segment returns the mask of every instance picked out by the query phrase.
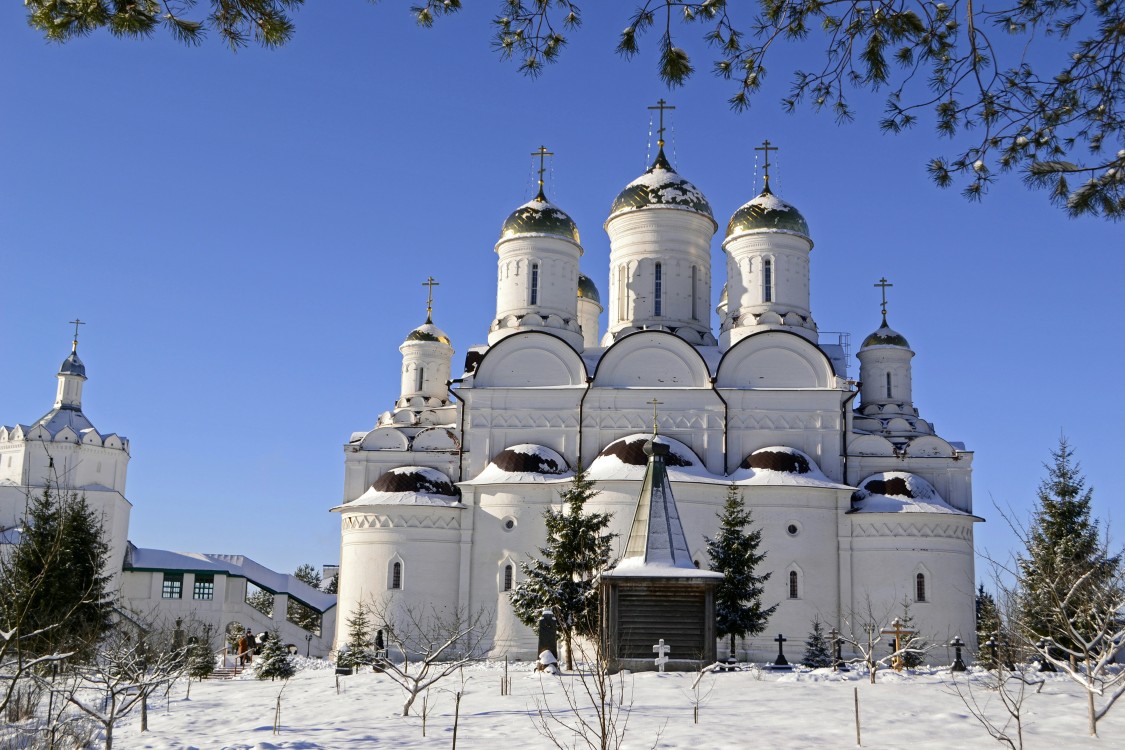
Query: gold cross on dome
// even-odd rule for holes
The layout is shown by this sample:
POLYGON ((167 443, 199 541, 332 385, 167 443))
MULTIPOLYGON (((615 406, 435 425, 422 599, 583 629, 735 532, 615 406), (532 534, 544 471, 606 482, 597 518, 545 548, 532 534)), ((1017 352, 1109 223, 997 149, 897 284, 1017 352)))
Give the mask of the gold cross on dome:
POLYGON ((73 321, 68 321, 75 326, 75 330, 74 337, 72 343, 72 351, 76 351, 78 340, 79 325, 83 325, 86 323, 77 318, 73 321))
POLYGON ((755 147, 754 150, 764 152, 764 163, 763 167, 764 171, 764 179, 765 189, 768 190, 769 186, 769 170, 770 166, 769 153, 771 151, 779 151, 778 147, 771 146, 771 142, 767 139, 763 141, 763 146, 755 147))
POLYGON ((881 304, 881 309, 884 325, 886 322, 886 311, 887 304, 886 289, 893 286, 884 276, 877 282, 873 286, 881 288, 882 299, 881 304))
POLYGON ((664 114, 665 110, 673 110, 677 107, 668 104, 662 97, 658 102, 656 106, 649 106, 648 110, 659 110, 658 146, 662 148, 665 144, 664 135, 665 128, 664 123, 664 114))
POLYGON ((655 437, 658 433, 657 416, 657 406, 662 404, 665 402, 661 402, 654 397, 651 401, 645 402, 653 406, 653 434, 655 437))
POLYGON ((433 287, 440 284, 431 276, 429 276, 426 281, 422 282, 422 285, 428 287, 427 309, 427 323, 432 323, 432 313, 433 291, 433 287))
POLYGON ((539 200, 545 200, 544 188, 545 158, 548 156, 554 156, 553 152, 548 151, 545 145, 541 145, 538 150, 530 155, 539 157, 538 182, 539 191, 537 196, 539 200))

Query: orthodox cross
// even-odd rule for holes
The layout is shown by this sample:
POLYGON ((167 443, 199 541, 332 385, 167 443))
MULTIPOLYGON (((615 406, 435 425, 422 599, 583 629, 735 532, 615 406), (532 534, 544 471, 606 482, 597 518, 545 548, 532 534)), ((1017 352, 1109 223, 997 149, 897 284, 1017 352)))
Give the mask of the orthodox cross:
POLYGON ((887 303, 886 288, 894 286, 883 276, 879 281, 872 286, 881 288, 882 299, 881 306, 881 310, 884 324, 886 324, 886 309, 887 303))
POLYGON ((658 430, 657 425, 657 406, 665 403, 658 401, 655 397, 650 401, 645 403, 651 404, 653 407, 653 436, 657 435, 658 430))
POLYGON ((655 664, 659 669, 660 672, 664 672, 664 666, 669 660, 667 655, 670 651, 670 646, 666 645, 664 639, 659 639, 658 644, 652 647, 653 652, 657 654, 657 658, 655 660, 655 664))
POLYGON ((75 329, 74 338, 72 344, 72 351, 76 351, 78 339, 79 326, 86 323, 77 318, 73 321, 68 322, 75 325, 75 329))
POLYGON ((778 147, 773 147, 768 139, 763 141, 763 146, 755 147, 754 150, 764 152, 764 163, 763 167, 764 171, 764 188, 767 192, 769 189, 769 169, 770 167, 769 152, 779 150, 778 147))
POLYGON ((431 276, 429 276, 426 281, 422 282, 422 285, 428 287, 427 309, 427 316, 426 323, 432 323, 432 315, 433 287, 440 284, 431 276))
POLYGON ((894 637, 892 662, 892 666, 895 671, 901 672, 905 664, 902 643, 903 636, 913 636, 914 632, 906 628, 900 618, 896 617, 891 623, 891 627, 882 630, 881 633, 885 635, 890 635, 894 637))
POLYGON ((664 114, 665 110, 672 110, 677 107, 668 104, 662 97, 658 102, 656 106, 651 106, 647 108, 650 110, 659 110, 658 146, 662 148, 665 145, 664 134, 665 129, 664 124, 664 114))
POLYGON ((532 152, 531 156, 538 156, 540 163, 538 171, 538 186, 539 188, 538 199, 545 201, 544 186, 545 160, 546 156, 554 156, 553 152, 549 152, 545 146, 542 144, 536 152, 532 152))

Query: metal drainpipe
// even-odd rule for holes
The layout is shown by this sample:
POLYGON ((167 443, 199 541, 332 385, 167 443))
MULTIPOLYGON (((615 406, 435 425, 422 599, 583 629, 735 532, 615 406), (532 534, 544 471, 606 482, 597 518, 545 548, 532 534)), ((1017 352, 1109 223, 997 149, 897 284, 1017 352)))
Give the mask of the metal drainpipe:
POLYGON ((579 406, 578 421, 577 444, 577 465, 582 465, 583 426, 584 412, 584 402, 591 389, 593 380, 592 376, 587 376, 586 381, 586 389, 580 399, 579 406))
POLYGON ((848 406, 860 393, 861 381, 851 381, 855 386, 855 390, 851 392, 849 396, 841 402, 840 410, 841 422, 841 453, 843 461, 843 483, 848 485, 848 457, 846 441, 847 437, 846 432, 846 411, 848 406))
POLYGON ((464 425, 465 415, 465 402, 452 387, 455 383, 459 384, 463 382, 462 378, 447 381, 447 390, 451 395, 463 405, 460 411, 459 428, 458 455, 458 482, 463 481, 463 447, 465 439, 464 425))
POLYGON ((722 445, 724 466, 724 476, 729 475, 728 438, 729 404, 719 391, 716 384, 717 376, 710 379, 713 391, 722 403, 724 408, 722 445))

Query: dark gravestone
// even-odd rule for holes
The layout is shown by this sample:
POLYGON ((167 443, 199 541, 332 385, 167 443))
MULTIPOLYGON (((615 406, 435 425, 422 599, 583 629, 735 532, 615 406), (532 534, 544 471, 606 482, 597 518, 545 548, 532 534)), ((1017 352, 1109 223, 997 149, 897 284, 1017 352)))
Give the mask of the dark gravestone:
POLYGON ((967 668, 963 661, 962 654, 962 650, 965 644, 961 638, 957 636, 948 644, 955 649, 955 659, 950 668, 952 672, 966 672, 967 668))
POLYGON ((792 669, 783 652, 783 643, 787 641, 787 640, 780 632, 775 640, 778 644, 779 652, 773 664, 768 666, 771 669, 786 670, 792 669))
POLYGON ((550 610, 544 610, 538 623, 538 639, 537 656, 544 651, 549 651, 557 660, 559 656, 558 645, 558 628, 556 618, 550 610))

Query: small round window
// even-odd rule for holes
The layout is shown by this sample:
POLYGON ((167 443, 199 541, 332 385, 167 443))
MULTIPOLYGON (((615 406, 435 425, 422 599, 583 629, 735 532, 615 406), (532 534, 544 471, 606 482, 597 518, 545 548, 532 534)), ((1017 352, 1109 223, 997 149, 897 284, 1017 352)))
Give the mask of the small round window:
POLYGON ((787 533, 791 536, 795 536, 799 534, 800 528, 798 524, 794 522, 790 522, 787 526, 787 533))
POLYGON ((516 520, 512 517, 509 516, 504 518, 502 522, 503 527, 506 531, 510 531, 514 529, 516 525, 516 520))

